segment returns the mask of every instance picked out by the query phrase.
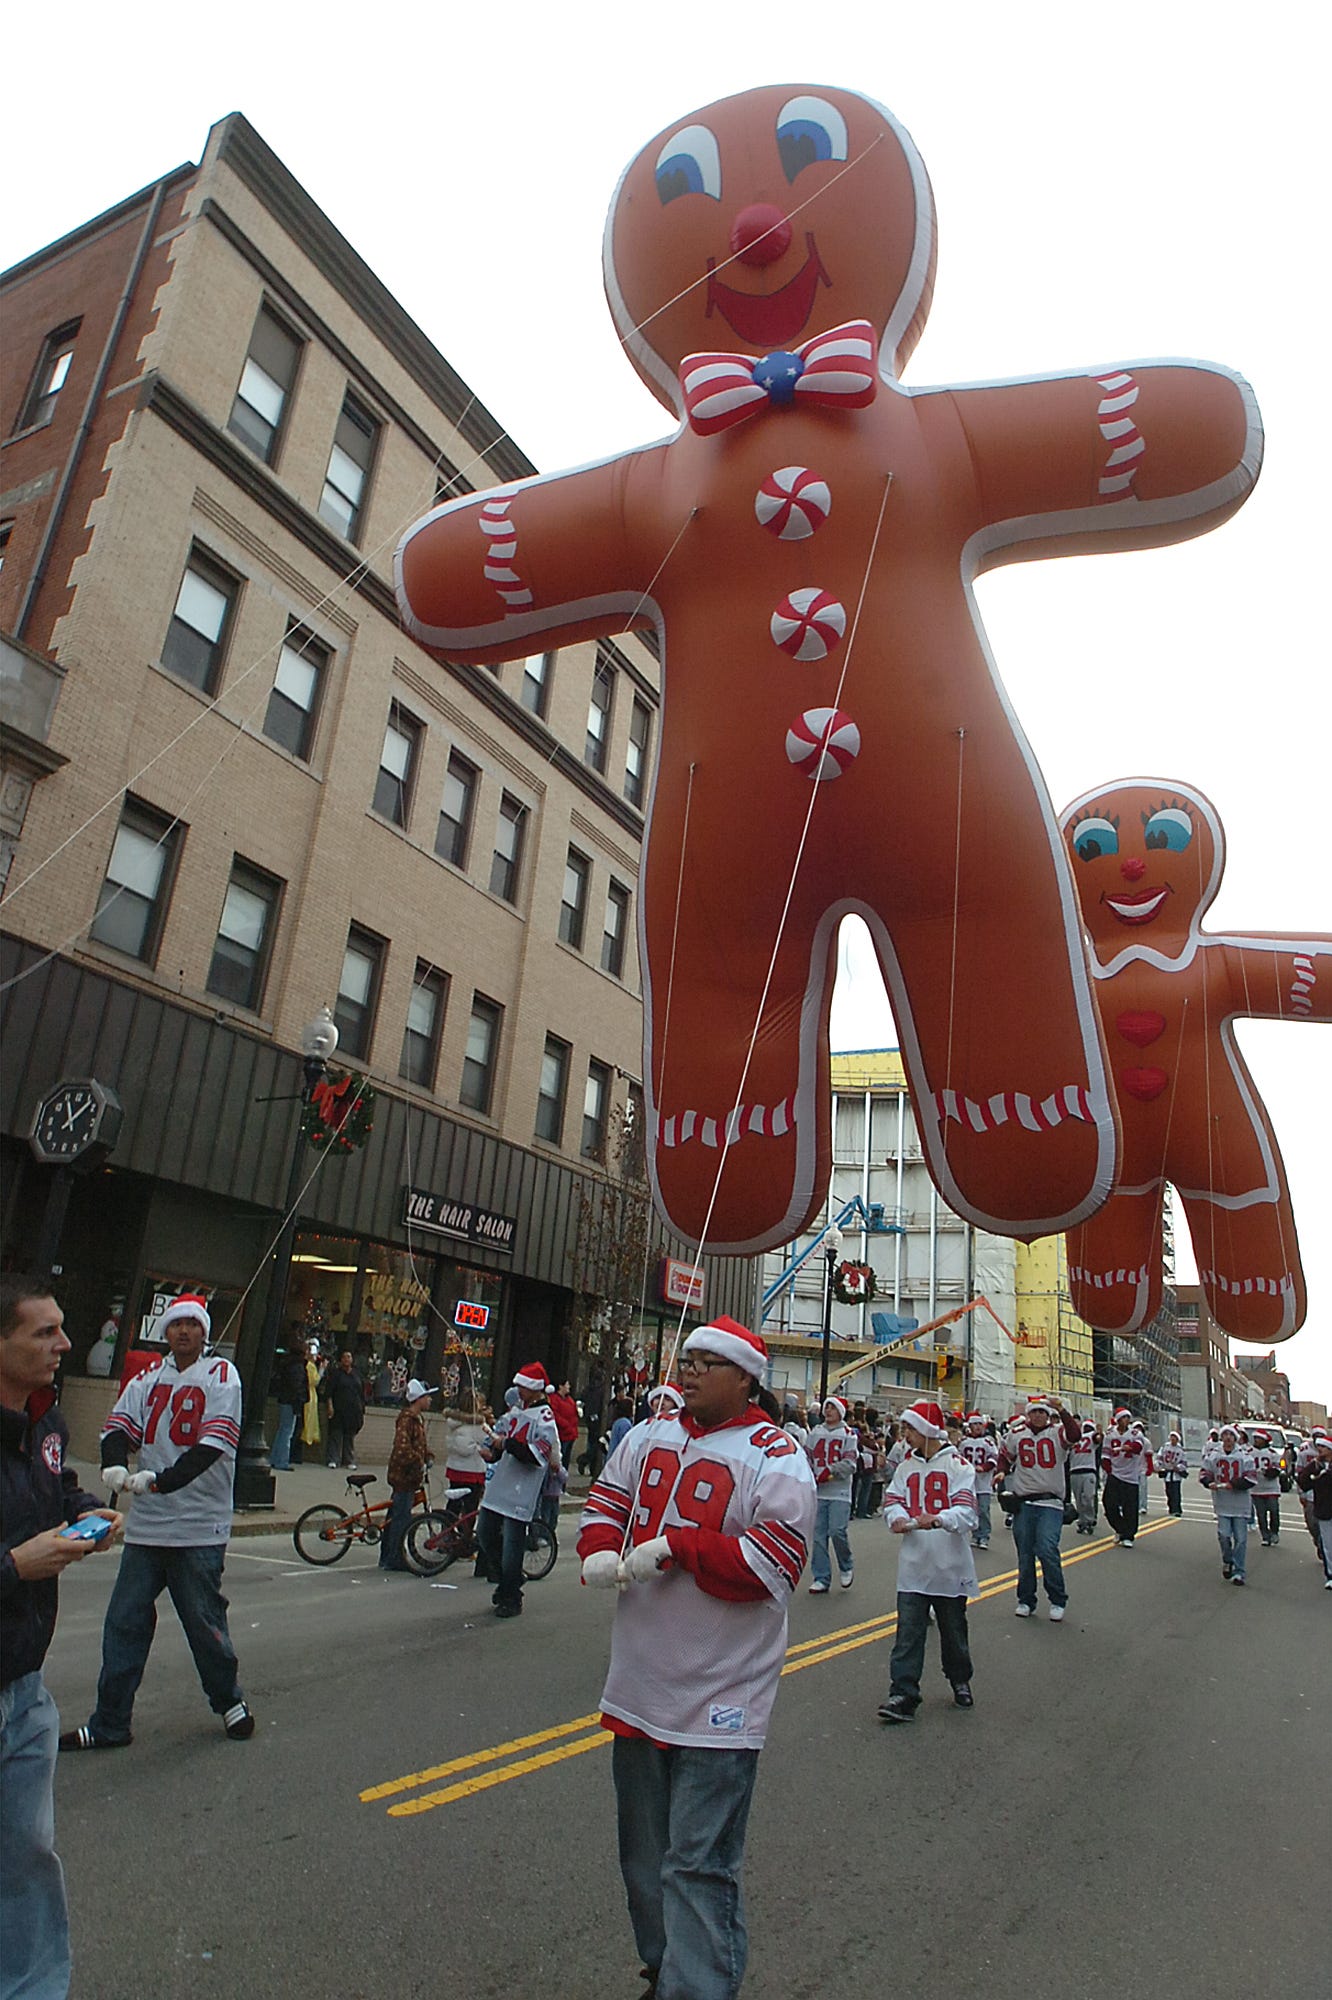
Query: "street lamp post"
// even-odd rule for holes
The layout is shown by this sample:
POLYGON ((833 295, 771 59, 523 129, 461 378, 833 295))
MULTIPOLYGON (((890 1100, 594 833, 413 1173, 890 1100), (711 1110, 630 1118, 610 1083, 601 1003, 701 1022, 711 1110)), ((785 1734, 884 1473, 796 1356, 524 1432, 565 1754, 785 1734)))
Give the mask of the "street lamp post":
POLYGON ((307 1157, 302 1126, 304 1108, 325 1072, 338 1043, 338 1031, 327 1005, 302 1034, 303 1084, 299 1094, 301 1105, 283 1209, 283 1226, 273 1250, 264 1317, 256 1351, 243 1372, 245 1414, 235 1473, 234 1505, 237 1510, 271 1510, 275 1507, 276 1478, 269 1464, 264 1422, 269 1383, 277 1350, 283 1304, 289 1279, 299 1202, 305 1182, 307 1157))
POLYGON ((835 1224, 828 1229, 825 1241, 825 1276, 820 1389, 820 1410, 827 1399, 829 1391, 830 1354, 832 1332, 831 1321, 835 1267, 841 1248, 841 1232, 835 1224))

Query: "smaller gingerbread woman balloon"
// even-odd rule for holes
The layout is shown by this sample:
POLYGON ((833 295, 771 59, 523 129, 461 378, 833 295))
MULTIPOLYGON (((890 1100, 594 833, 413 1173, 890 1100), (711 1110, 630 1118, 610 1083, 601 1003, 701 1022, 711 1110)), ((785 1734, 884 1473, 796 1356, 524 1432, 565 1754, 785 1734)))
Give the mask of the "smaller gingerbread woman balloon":
POLYGON ((1092 971, 1120 1111, 1123 1151, 1117 1189, 1097 1215, 1068 1234, 1074 1309, 1097 1329, 1127 1335, 1150 1323, 1161 1304, 1163 1185, 1171 1181, 1183 1202, 1208 1307, 1217 1322, 1232 1338, 1259 1343, 1281 1340, 1298 1330, 1305 1316, 1305 1288, 1284 1168, 1270 1121, 1233 1036, 1235 1019, 1332 1020, 1332 938, 1321 935, 1208 935, 1200 921, 1215 897, 1224 867, 1224 833, 1213 805, 1194 787, 1136 779, 1089 792, 1061 815, 1091 947, 1092 971))

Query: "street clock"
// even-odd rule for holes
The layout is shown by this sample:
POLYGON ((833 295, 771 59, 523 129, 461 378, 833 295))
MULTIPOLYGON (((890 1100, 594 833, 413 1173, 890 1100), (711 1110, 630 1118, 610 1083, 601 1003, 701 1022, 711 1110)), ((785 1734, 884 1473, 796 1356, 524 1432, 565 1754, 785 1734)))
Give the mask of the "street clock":
POLYGON ((30 1147, 38 1162, 50 1165, 71 1165, 87 1161, 90 1155, 105 1155, 114 1147, 123 1119, 123 1108, 114 1091, 93 1078, 65 1080, 46 1093, 35 1110, 30 1133, 30 1147))

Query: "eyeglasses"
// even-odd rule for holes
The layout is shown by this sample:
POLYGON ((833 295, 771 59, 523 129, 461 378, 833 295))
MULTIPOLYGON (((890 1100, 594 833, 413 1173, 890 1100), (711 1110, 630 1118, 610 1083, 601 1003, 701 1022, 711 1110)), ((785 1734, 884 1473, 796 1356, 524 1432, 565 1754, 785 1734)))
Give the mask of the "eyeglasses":
POLYGON ((718 1367, 735 1365, 720 1357, 711 1357, 703 1355, 688 1354, 679 1357, 678 1368, 681 1373, 705 1374, 718 1367))

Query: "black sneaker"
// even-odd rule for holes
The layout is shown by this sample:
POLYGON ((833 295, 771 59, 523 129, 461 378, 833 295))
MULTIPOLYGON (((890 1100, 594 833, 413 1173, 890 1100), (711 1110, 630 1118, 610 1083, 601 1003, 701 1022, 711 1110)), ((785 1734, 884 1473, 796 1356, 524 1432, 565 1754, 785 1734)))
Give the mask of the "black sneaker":
POLYGON ((112 1740, 96 1737, 88 1726, 84 1725, 76 1729, 61 1733, 58 1740, 58 1749, 62 1752, 86 1750, 111 1750, 128 1747, 132 1740, 129 1736, 120 1740, 112 1740))
POLYGON ((223 1716, 225 1731, 228 1737, 237 1740, 243 1740, 252 1737, 256 1726, 254 1716, 243 1699, 230 1706, 223 1716))
POLYGON ((1228 1581, 1232 1578, 1233 1570, 1231 1564, 1222 1564, 1222 1573, 1223 1579, 1228 1581))
POLYGON ((900 1695, 890 1697, 878 1708, 878 1716, 881 1721, 891 1724, 909 1723, 914 1720, 915 1704, 905 1697, 900 1695))
POLYGON ((970 1709, 974 1707, 974 1697, 969 1684, 955 1684, 953 1690, 953 1700, 956 1707, 962 1709, 970 1709))
POLYGON ((521 1615, 523 1607, 519 1604, 502 1603, 494 1606, 494 1615, 499 1618, 512 1618, 521 1615))

